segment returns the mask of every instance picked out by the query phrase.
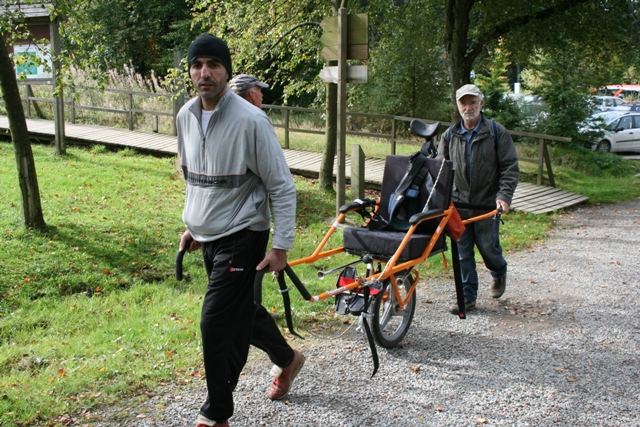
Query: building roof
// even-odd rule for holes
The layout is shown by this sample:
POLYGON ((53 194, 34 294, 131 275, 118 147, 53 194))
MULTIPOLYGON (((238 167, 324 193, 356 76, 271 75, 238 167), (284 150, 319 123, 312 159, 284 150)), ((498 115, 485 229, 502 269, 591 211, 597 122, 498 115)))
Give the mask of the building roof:
POLYGON ((0 15, 4 14, 4 11, 8 9, 10 11, 21 11, 27 19, 50 17, 52 4, 48 2, 43 2, 39 3, 35 2, 31 4, 13 3, 0 2, 0 15))

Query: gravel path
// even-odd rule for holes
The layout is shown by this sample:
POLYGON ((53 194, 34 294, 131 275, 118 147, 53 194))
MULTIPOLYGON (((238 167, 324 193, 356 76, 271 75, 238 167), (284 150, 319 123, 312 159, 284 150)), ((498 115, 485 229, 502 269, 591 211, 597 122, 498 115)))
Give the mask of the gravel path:
MULTIPOLYGON (((308 427, 315 426, 347 427, 454 426, 640 426, 640 315, 637 308, 640 295, 640 199, 612 206, 583 207, 564 214, 548 239, 507 257, 510 264, 507 292, 500 300, 491 299, 488 290, 489 277, 484 268, 479 268, 484 286, 480 291, 477 310, 462 321, 447 312, 454 296, 452 280, 419 285, 416 317, 400 348, 390 350, 380 349, 380 371, 371 379, 371 359, 365 336, 350 329, 341 337, 318 336, 292 341, 308 358, 286 402, 270 402, 264 395, 269 382, 267 358, 254 349, 235 393, 236 411, 230 422, 232 426, 308 427)), ((169 386, 144 402, 124 402, 122 410, 105 410, 92 427, 135 426, 191 427, 205 393, 202 382, 185 386, 169 386), (136 414, 130 418, 122 418, 123 413, 136 414)))

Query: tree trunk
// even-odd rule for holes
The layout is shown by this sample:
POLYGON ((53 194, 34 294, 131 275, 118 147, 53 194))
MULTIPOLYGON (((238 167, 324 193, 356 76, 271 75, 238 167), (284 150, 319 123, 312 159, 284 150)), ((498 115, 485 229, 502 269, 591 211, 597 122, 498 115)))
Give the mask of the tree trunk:
MULTIPOLYGON (((321 190, 329 191, 333 191, 333 175, 334 161, 336 153, 337 135, 337 84, 327 83, 326 108, 326 120, 325 143, 319 177, 319 185, 321 190)), ((333 14, 337 15, 340 7, 346 7, 348 0, 331 0, 331 6, 333 14)), ((336 66, 338 61, 329 61, 327 66, 336 66)))
POLYGON ((327 191, 333 190, 333 176, 334 160, 336 153, 337 129, 337 85, 332 83, 327 83, 326 108, 326 120, 325 143, 319 177, 319 183, 320 189, 327 191))
POLYGON ((23 221, 26 227, 37 229, 43 231, 47 229, 43 216, 34 159, 29 136, 14 69, 13 64, 7 50, 4 35, 0 34, 0 84, 6 107, 17 164, 19 182, 22 196, 22 203, 23 221))
POLYGON ((448 60, 447 62, 448 72, 451 85, 452 115, 452 122, 457 122, 460 118, 455 97, 456 90, 465 84, 470 83, 470 73, 474 58, 469 56, 467 51, 468 36, 470 24, 470 12, 476 0, 447 0, 445 10, 446 10, 445 35, 445 47, 448 60))

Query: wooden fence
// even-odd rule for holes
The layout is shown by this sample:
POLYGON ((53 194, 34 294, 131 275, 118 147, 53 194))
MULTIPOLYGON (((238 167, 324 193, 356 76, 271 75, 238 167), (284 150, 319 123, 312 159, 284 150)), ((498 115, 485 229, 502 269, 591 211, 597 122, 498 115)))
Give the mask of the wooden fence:
MULTIPOLYGON (((158 117, 163 116, 171 118, 173 136, 176 134, 175 125, 175 117, 181 104, 180 100, 172 100, 172 95, 162 94, 147 92, 107 88, 101 89, 96 87, 76 86, 69 86, 63 95, 65 108, 65 117, 69 117, 69 123, 76 124, 76 112, 79 110, 96 111, 127 116, 127 124, 129 130, 135 130, 135 122, 134 118, 136 114, 146 114, 152 116, 152 132, 158 132, 158 117), (121 94, 127 97, 127 108, 122 109, 83 105, 76 103, 75 98, 75 93, 83 91, 103 91, 108 93, 121 94), (134 97, 151 98, 171 100, 173 108, 171 112, 159 110, 153 110, 139 109, 135 108, 134 97)), ((20 82, 19 85, 24 86, 25 95, 22 100, 27 118, 32 118, 34 109, 39 118, 43 115, 38 103, 43 103, 54 104, 54 98, 38 97, 35 96, 32 88, 33 85, 27 82, 20 82)))
MULTIPOLYGON (((76 110, 89 110, 126 115, 129 130, 134 130, 134 115, 139 114, 146 114, 151 115, 153 122, 152 131, 158 132, 157 120, 159 116, 172 117, 172 131, 175 136, 175 117, 183 102, 183 98, 172 99, 172 112, 138 109, 134 108, 134 97, 164 98, 169 99, 170 95, 145 92, 105 88, 105 92, 124 94, 128 100, 126 109, 119 109, 81 105, 77 104, 74 100, 74 91, 83 90, 100 90, 96 88, 78 86, 71 89, 70 100, 65 102, 71 123, 76 123, 76 110)), ((414 118, 393 115, 347 112, 347 122, 352 122, 359 118, 372 122, 385 120, 390 122, 388 126, 379 126, 389 132, 372 132, 351 129, 347 131, 348 135, 380 139, 389 141, 390 154, 396 154, 396 144, 401 143, 418 145, 422 143, 401 136, 414 118)), ((270 115, 277 111, 282 117, 280 121, 274 120, 274 127, 284 128, 284 148, 289 149, 290 133, 325 134, 324 126, 320 129, 312 129, 308 127, 296 127, 294 123, 303 121, 293 119, 294 114, 315 115, 323 116, 326 110, 297 107, 270 105, 264 105, 263 109, 270 115)), ((545 178, 550 186, 555 187, 555 181, 547 148, 547 144, 552 141, 565 142, 570 142, 571 138, 509 130, 511 135, 537 140, 539 146, 537 158, 522 158, 518 160, 537 164, 537 185, 544 185, 545 178)), ((32 108, 38 110, 37 102, 54 103, 53 98, 34 97, 30 83, 19 83, 26 86, 23 101, 27 117, 32 117, 32 108)), ((425 119, 419 119, 428 124, 436 121, 425 119)), ((442 122, 444 130, 452 123, 442 122)))
MULTIPOLYGON (((409 123, 415 118, 380 114, 347 112, 347 119, 360 117, 375 120, 386 120, 390 121, 389 133, 347 130, 346 134, 350 135, 388 140, 390 144, 390 154, 396 154, 396 143, 419 145, 423 144, 411 139, 403 138, 399 133, 399 129, 409 129, 409 123)), ((537 158, 518 158, 522 161, 537 164, 537 185, 543 185, 545 176, 544 172, 546 168, 546 178, 549 185, 555 188, 555 180, 553 176, 552 167, 547 147, 548 143, 552 141, 565 142, 570 142, 571 138, 509 130, 510 135, 537 140, 539 146, 537 158)), ((289 148, 290 133, 325 134, 325 129, 313 129, 298 127, 294 127, 292 117, 293 113, 318 114, 325 114, 325 110, 271 105, 262 105, 266 111, 273 110, 280 110, 283 115, 282 123, 274 122, 274 127, 284 128, 284 148, 289 148)), ((449 122, 441 122, 444 130, 452 124, 449 122)), ((420 119, 426 123, 434 123, 434 120, 420 119)))

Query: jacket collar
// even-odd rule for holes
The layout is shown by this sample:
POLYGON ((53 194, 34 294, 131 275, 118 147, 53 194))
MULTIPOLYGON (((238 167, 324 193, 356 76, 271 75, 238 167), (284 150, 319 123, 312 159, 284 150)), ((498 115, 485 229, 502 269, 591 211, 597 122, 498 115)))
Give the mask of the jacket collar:
MULTIPOLYGON (((233 96, 228 84, 224 95, 220 99, 217 104, 214 110, 213 109, 214 113, 220 110, 224 109, 229 100, 233 96)), ((196 115, 196 117, 201 117, 202 113, 202 104, 201 100, 199 96, 197 96, 191 106, 189 107, 189 111, 196 115)))

